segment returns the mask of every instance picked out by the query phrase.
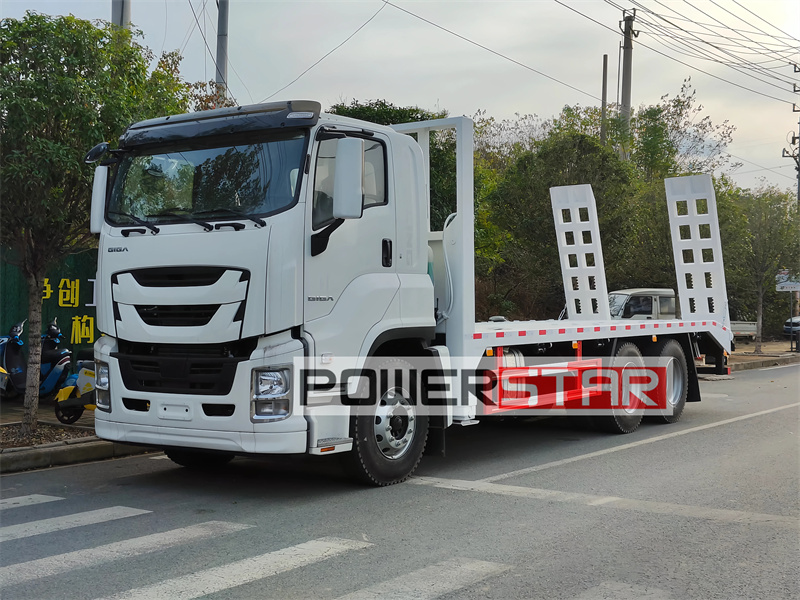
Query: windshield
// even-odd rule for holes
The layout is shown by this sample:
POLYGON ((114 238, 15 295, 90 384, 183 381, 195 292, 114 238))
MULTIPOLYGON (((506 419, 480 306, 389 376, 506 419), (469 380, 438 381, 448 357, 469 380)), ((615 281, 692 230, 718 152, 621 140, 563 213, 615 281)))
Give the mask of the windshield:
POLYGON ((107 213, 110 223, 124 225, 144 220, 150 223, 187 222, 187 217, 201 215, 204 220, 231 219, 233 215, 267 215, 282 211, 295 203, 299 173, 305 153, 305 133, 293 132, 277 137, 215 147, 174 147, 157 149, 150 153, 132 153, 124 156, 119 165, 107 213))
POLYGON ((613 318, 620 318, 622 315, 622 311, 626 301, 630 297, 626 294, 615 294, 611 293, 609 296, 610 313, 613 318))

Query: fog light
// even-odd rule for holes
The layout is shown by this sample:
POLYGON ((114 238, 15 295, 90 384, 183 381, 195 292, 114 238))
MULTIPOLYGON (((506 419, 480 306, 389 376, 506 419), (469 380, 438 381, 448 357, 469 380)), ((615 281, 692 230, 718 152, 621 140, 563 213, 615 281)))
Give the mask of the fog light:
POLYGON ((99 388, 95 390, 95 404, 97 409, 107 412, 111 412, 110 398, 110 394, 109 390, 105 389, 99 389, 99 388))
POLYGON ((289 398, 281 398, 283 399, 261 400, 256 400, 255 405, 255 416, 265 418, 280 418, 288 416, 289 412, 289 398))

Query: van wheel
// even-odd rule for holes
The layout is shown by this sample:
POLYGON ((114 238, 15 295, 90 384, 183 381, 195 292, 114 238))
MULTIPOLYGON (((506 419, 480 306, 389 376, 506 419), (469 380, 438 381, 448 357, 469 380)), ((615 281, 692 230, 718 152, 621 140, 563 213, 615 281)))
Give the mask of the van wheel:
POLYGON ((352 407, 351 430, 353 441, 353 451, 342 455, 343 466, 348 473, 356 479, 365 483, 378 486, 386 486, 405 481, 418 466, 424 451, 428 433, 428 416, 421 413, 416 397, 416 391, 410 383, 409 375, 415 368, 409 363, 399 359, 387 359, 375 364, 377 387, 361 405, 352 407))
MULTIPOLYGON (((599 430, 617 434, 626 434, 631 433, 639 427, 643 417, 641 410, 622 407, 614 410, 612 414, 592 417, 593 424, 599 430)), ((627 342, 619 346, 612 361, 613 367, 634 368, 639 368, 644 366, 642 355, 635 343, 627 342)))
POLYGON ((668 410, 652 415, 648 420, 661 423, 675 423, 680 419, 686 403, 688 394, 688 369, 686 357, 679 342, 673 339, 668 339, 660 342, 650 349, 647 355, 668 359, 666 387, 668 410))
POLYGON ((213 469, 221 467, 228 463, 234 458, 233 454, 195 450, 180 448, 165 449, 165 453, 169 459, 181 466, 191 469, 213 469))

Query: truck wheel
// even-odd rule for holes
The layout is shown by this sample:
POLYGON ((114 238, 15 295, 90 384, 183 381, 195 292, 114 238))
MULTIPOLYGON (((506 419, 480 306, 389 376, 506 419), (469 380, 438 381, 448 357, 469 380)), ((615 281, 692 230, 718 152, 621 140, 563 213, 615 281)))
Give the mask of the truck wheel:
POLYGON ((647 353, 652 356, 670 359, 667 368, 667 401, 671 409, 660 414, 654 414, 649 420, 662 423, 675 423, 680 419, 687 400, 689 379, 687 361, 680 343, 673 339, 668 339, 660 342, 647 353))
POLYGON ((387 359, 374 365, 377 371, 377 391, 370 396, 369 403, 352 408, 358 413, 350 419, 354 450, 342 456, 343 466, 356 479, 372 485, 385 486, 401 482, 407 479, 417 467, 423 454, 428 434, 428 416, 421 413, 416 402, 415 391, 410 387, 408 374, 415 368, 409 363, 398 359, 387 359))
MULTIPOLYGON (((637 413, 632 409, 620 408, 614 410, 613 414, 609 415, 596 416, 592 419, 596 428, 602 431, 619 434, 633 433, 639 426, 643 417, 640 409, 637 413)), ((634 343, 626 342, 619 346, 611 364, 616 367, 640 367, 644 364, 640 350, 634 343)))
POLYGON ((179 465, 190 469, 203 470, 219 468, 230 462, 234 458, 233 454, 213 452, 180 448, 171 448, 164 451, 169 459, 179 465))

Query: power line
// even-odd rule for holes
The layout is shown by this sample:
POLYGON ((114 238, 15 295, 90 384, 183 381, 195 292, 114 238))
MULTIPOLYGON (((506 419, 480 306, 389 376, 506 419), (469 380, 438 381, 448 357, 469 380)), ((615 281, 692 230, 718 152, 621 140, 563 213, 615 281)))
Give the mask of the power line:
POLYGON ((385 7, 387 3, 384 3, 375 13, 348 37, 305 70, 293 80, 289 83, 275 92, 266 97, 260 102, 264 102, 276 95, 293 84, 309 71, 346 43, 375 18, 385 7))
POLYGON ((757 14, 753 12, 741 4, 736 0, 730 0, 735 4, 755 17, 779 31, 785 35, 789 38, 800 43, 800 40, 799 40, 790 34, 770 23, 757 14))
POLYGON ((408 14, 456 37, 526 69, 580 93, 588 96, 596 100, 601 100, 601 98, 540 71, 510 57, 481 44, 470 39, 408 10, 392 3, 387 0, 383 1, 389 5, 396 9, 408 14))
MULTIPOLYGON (((719 76, 715 75, 658 50, 640 41, 637 44, 646 48, 662 56, 696 71, 744 90, 787 104, 791 105, 794 103, 763 92, 758 91, 741 84, 736 83, 719 76)), ((565 4, 559 0, 553 0, 557 3, 579 14, 585 18, 596 23, 618 35, 622 35, 622 33, 612 28, 565 4)))

